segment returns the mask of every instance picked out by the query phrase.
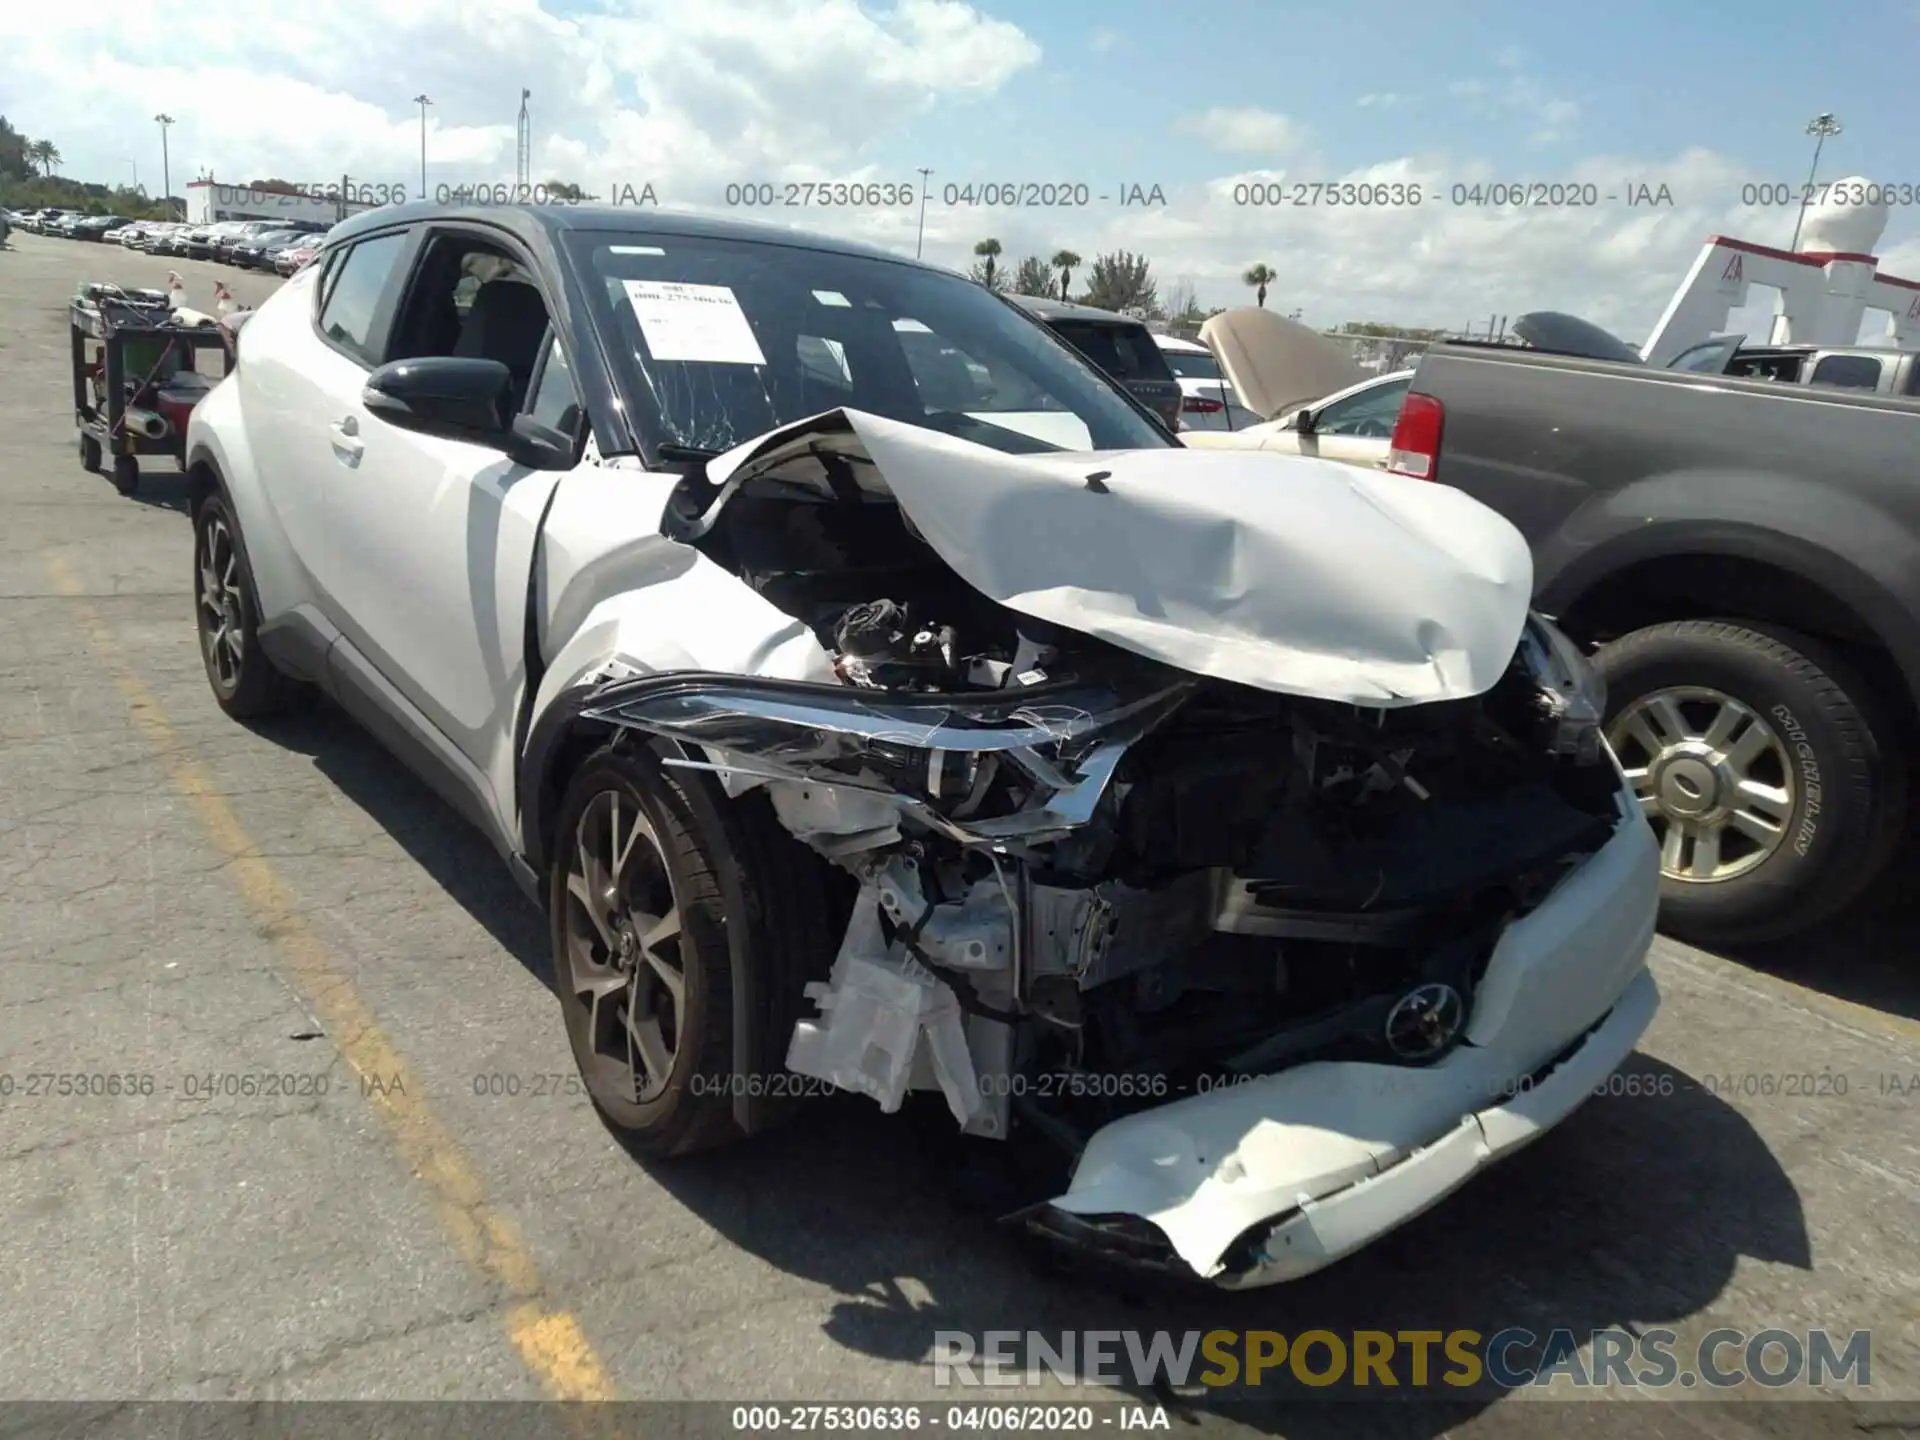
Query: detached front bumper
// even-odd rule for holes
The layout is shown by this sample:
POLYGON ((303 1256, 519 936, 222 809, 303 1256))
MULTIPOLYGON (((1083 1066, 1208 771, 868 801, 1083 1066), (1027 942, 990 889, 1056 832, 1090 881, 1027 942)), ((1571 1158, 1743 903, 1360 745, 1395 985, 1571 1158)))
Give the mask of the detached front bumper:
POLYGON ((1116 1121, 1092 1136, 1066 1192, 1027 1218, 1032 1229, 1057 1241, 1130 1264, 1191 1272, 1225 1288, 1249 1288, 1301 1277, 1342 1258, 1428 1209, 1484 1169, 1565 1119, 1630 1053, 1658 1007, 1657 988, 1645 964, 1657 911, 1658 861, 1651 830, 1623 797, 1623 823, 1610 841, 1563 881, 1547 900, 1502 935, 1476 993, 1463 1044, 1425 1068, 1320 1061, 1181 1100, 1116 1121))

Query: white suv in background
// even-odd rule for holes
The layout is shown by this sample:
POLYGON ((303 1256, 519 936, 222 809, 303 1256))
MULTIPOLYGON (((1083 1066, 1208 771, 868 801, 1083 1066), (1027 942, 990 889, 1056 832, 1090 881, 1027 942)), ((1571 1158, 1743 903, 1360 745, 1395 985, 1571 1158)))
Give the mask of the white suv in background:
POLYGON ((1217 360, 1205 346, 1162 334, 1154 334, 1154 340, 1183 392, 1179 428, 1184 431, 1238 430, 1261 422, 1261 416, 1240 404, 1230 385, 1223 377, 1217 360))

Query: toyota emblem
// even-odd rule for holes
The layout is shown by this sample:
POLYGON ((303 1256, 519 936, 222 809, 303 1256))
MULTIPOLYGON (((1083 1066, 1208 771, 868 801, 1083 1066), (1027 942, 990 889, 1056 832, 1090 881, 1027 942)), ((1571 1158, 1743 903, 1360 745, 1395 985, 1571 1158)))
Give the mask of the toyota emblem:
POLYGON ((1454 1042, 1463 1026, 1466 1006, 1460 992, 1450 985, 1437 981, 1416 986, 1396 1001, 1386 1017, 1383 1038, 1386 1046, 1396 1057, 1406 1060, 1428 1060, 1438 1056, 1454 1042))

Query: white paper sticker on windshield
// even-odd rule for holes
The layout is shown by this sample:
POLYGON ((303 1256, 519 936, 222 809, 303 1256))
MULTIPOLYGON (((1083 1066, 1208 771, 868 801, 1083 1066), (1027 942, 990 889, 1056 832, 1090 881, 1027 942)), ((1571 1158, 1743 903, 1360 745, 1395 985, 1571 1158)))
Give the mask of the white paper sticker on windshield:
POLYGON ((849 300, 842 293, 831 291, 816 290, 811 292, 818 303, 827 306, 851 308, 849 300))
POLYGON ((660 361, 680 361, 765 366, 766 359, 731 288, 722 286, 625 279, 622 283, 653 358, 660 361))
POLYGON ((635 255, 664 256, 666 252, 661 247, 649 246, 608 245, 609 253, 619 255, 635 255))

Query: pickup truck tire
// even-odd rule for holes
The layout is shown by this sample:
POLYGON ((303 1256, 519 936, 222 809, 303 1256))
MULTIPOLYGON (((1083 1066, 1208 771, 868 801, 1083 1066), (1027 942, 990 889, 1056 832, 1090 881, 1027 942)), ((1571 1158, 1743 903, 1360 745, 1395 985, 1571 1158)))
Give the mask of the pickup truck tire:
POLYGON ((1601 649, 1594 663, 1608 685, 1606 731, 1662 842, 1661 923, 1667 933, 1698 944, 1728 946, 1778 940, 1822 922, 1856 898, 1889 862, 1906 815, 1907 767, 1890 729, 1870 689, 1839 659, 1815 641, 1783 630, 1714 619, 1659 624, 1636 631, 1601 649))

